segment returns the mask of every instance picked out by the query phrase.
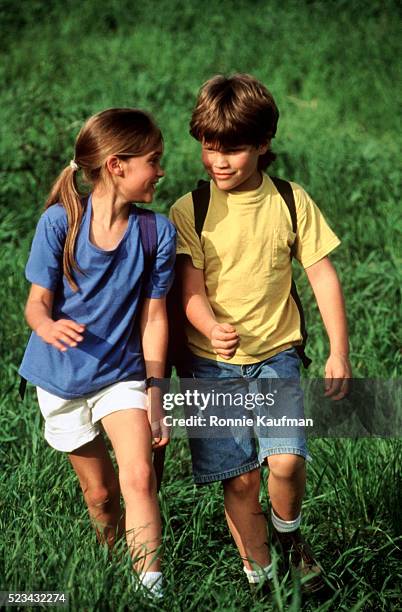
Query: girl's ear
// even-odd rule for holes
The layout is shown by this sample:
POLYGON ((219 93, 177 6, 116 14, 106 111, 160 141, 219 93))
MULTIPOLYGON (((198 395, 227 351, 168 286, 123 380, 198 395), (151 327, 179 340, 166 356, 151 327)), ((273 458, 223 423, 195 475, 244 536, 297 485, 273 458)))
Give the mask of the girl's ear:
POLYGON ((111 175, 118 176, 122 176, 124 175, 124 171, 122 163, 122 160, 120 159, 115 155, 111 155, 106 159, 105 166, 111 175))
POLYGON ((258 149, 258 154, 260 155, 264 155, 269 150, 270 144, 270 140, 266 143, 264 144, 259 146, 258 149))

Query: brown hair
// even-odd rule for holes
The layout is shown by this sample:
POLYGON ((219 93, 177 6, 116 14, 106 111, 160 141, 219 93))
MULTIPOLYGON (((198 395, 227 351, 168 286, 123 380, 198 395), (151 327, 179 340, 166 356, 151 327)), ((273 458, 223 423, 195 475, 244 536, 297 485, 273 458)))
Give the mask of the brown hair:
MULTIPOLYGON (((237 73, 229 77, 222 75, 217 75, 204 83, 199 92, 198 98, 190 122, 190 133, 195 139, 217 145, 226 148, 242 145, 252 145, 256 147, 270 143, 271 139, 275 137, 279 116, 279 112, 273 97, 263 84, 250 75, 237 73)), ((269 148, 266 154, 260 156, 259 163, 259 169, 265 169, 277 157, 269 148)))
POLYGON ((77 292, 78 287, 73 277, 73 270, 80 270, 74 257, 75 245, 83 214, 83 207, 80 193, 76 178, 77 171, 82 169, 84 182, 92 186, 99 181, 106 178, 104 165, 108 155, 113 155, 131 157, 144 155, 162 141, 162 136, 161 132, 150 115, 141 110, 130 108, 110 108, 89 118, 81 129, 76 139, 74 159, 60 174, 54 183, 45 204, 45 209, 59 201, 66 210, 68 222, 68 228, 63 255, 63 271, 71 287, 77 292))

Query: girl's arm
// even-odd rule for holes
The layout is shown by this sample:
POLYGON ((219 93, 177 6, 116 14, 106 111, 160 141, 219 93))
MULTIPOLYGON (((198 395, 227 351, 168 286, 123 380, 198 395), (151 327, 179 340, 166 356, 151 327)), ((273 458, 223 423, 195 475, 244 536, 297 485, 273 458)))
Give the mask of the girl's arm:
POLYGON ((146 298, 142 306, 141 319, 140 325, 141 331, 142 346, 146 369, 147 378, 151 377, 160 378, 164 377, 166 359, 168 336, 168 326, 166 308, 166 298, 146 298))
POLYGON ((313 290, 330 343, 330 355, 325 366, 326 390, 326 395, 335 400, 342 399, 348 391, 348 380, 352 375, 349 359, 349 346, 346 314, 343 294, 340 282, 335 269, 327 256, 305 269, 306 273, 313 290))
POLYGON ((25 309, 25 317, 28 324, 34 332, 46 342, 63 352, 67 350, 68 346, 73 347, 77 346, 77 343, 83 340, 82 332, 84 332, 85 326, 74 321, 66 319, 62 319, 55 321, 51 317, 54 296, 53 292, 38 285, 32 284, 25 309))
POLYGON ((183 289, 183 303, 186 315, 191 324, 201 333, 209 339, 213 348, 218 355, 226 359, 230 359, 235 353, 240 340, 234 327, 228 323, 219 324, 216 319, 205 292, 205 283, 203 270, 198 269, 194 267, 189 256, 185 256, 180 269, 181 273, 183 289))
MULTIPOLYGON (((148 298, 144 300, 142 308, 140 324, 142 347, 145 364, 147 378, 151 378, 163 379, 165 374, 165 370, 168 336, 168 325, 166 309, 166 298, 152 299, 154 298, 148 298)), ((160 388, 156 386, 151 386, 148 390, 148 398, 149 402, 148 415, 154 441, 154 448, 163 446, 167 444, 169 440, 167 429, 163 425, 162 392, 160 388)))

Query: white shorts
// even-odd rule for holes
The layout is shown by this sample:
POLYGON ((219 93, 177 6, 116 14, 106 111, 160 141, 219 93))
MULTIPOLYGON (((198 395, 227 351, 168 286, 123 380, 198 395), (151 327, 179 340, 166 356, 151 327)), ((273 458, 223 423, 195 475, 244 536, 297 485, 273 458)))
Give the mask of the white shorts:
POLYGON ((45 421, 45 438, 50 445, 57 450, 70 452, 94 439, 102 431, 99 422, 105 416, 117 411, 131 409, 138 409, 147 410, 148 405, 145 380, 117 382, 98 391, 75 399, 63 399, 46 391, 37 386, 37 394, 39 406, 45 421))

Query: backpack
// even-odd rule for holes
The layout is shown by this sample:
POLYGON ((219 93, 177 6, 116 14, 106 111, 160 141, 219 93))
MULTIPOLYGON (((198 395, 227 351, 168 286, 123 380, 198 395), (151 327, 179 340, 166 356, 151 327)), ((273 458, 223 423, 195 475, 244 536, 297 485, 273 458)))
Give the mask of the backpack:
MULTIPOLYGON (((187 346, 185 331, 186 318, 182 304, 182 296, 180 275, 177 275, 167 298, 167 306, 169 325, 169 338, 166 376, 170 376, 173 365, 179 376, 185 376, 191 355, 187 346)), ((210 182, 201 180, 196 189, 192 191, 195 230, 200 240, 210 201, 210 182)), ((289 182, 279 178, 270 176, 271 179, 285 203, 289 211, 292 223, 292 231, 297 234, 297 216, 293 191, 289 182)), ((302 343, 295 347, 305 368, 309 367, 311 360, 305 353, 305 347, 308 335, 306 330, 304 313, 294 280, 292 277, 291 289, 290 293, 298 309, 300 320, 300 327, 302 338, 302 343)), ((295 255, 296 243, 292 243, 290 254, 291 261, 295 255)), ((180 267, 180 259, 185 255, 178 255, 176 267, 180 267)))

